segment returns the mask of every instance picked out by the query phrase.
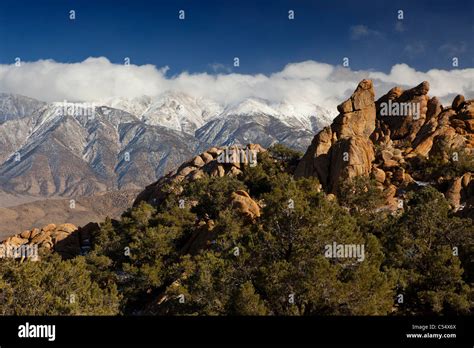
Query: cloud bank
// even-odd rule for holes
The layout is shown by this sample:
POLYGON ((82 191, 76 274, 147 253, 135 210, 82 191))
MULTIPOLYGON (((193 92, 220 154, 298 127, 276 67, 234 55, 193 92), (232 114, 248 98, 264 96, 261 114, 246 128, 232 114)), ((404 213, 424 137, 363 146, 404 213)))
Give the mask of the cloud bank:
POLYGON ((316 104, 331 110, 352 93, 359 81, 364 78, 374 79, 377 96, 381 96, 394 86, 412 87, 427 79, 431 85, 430 94, 438 96, 445 104, 450 103, 455 94, 463 94, 468 98, 474 98, 474 68, 450 70, 451 71, 434 69, 424 72, 417 71, 405 64, 394 65, 389 73, 370 71, 357 71, 314 61, 307 61, 289 64, 280 71, 269 75, 257 74, 253 75, 234 73, 193 73, 183 72, 174 76, 168 76, 168 67, 158 68, 153 65, 123 65, 111 63, 106 57, 88 58, 80 63, 62 63, 51 60, 42 60, 22 63, 20 67, 13 65, 0 65, 0 92, 20 94, 45 101, 87 101, 91 102, 116 97, 135 98, 143 95, 156 96, 169 91, 177 91, 197 97, 210 98, 222 104, 236 103, 250 97, 265 99, 272 103, 286 102, 297 105, 308 104, 316 104))

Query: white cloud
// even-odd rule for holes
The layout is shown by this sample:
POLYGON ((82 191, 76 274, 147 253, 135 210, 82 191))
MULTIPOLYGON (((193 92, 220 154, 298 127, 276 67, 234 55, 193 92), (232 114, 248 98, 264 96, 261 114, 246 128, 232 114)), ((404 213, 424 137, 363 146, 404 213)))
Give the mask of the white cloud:
POLYGON ((69 64, 46 60, 23 63, 20 68, 13 65, 0 65, 0 92, 15 93, 46 101, 93 101, 102 100, 112 97, 126 97, 130 98, 146 95, 155 96, 168 91, 179 91, 193 96, 209 98, 222 104, 235 103, 249 97, 262 98, 274 103, 286 102, 298 106, 310 103, 322 106, 334 111, 336 106, 352 93, 359 81, 364 78, 372 78, 374 82, 377 96, 381 96, 394 86, 412 87, 427 79, 431 85, 430 95, 436 95, 449 104, 453 94, 462 93, 468 98, 474 98, 474 68, 447 71, 435 69, 424 72, 417 71, 405 64, 397 64, 387 73, 372 71, 354 71, 337 66, 311 61, 289 64, 280 71, 269 75, 257 74, 253 75, 232 73, 227 74, 191 73, 186 72, 173 76, 167 76, 168 67, 158 68, 152 65, 128 66, 112 63, 104 57, 99 58, 89 58, 82 62, 69 64))
POLYGON ((230 73, 232 70, 232 68, 227 65, 220 63, 211 63, 213 64, 209 64, 209 66, 215 74, 216 73, 230 73))

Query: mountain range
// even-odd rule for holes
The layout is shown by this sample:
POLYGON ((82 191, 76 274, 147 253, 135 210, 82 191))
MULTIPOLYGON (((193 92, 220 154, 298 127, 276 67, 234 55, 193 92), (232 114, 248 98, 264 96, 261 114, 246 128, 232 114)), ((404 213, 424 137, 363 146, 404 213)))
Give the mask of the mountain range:
POLYGON ((141 188, 164 175, 186 160, 212 146, 254 143, 267 147, 275 143, 281 143, 298 150, 305 150, 310 143, 314 133, 330 123, 334 115, 329 111, 316 105, 307 105, 303 111, 297 106, 284 103, 273 105, 266 100, 251 98, 239 102, 222 105, 212 100, 194 97, 176 92, 168 92, 157 97, 144 96, 137 98, 111 98, 94 102, 45 102, 15 94, 0 94, 0 189, 4 194, 40 197, 72 197, 90 195, 103 191, 141 188))

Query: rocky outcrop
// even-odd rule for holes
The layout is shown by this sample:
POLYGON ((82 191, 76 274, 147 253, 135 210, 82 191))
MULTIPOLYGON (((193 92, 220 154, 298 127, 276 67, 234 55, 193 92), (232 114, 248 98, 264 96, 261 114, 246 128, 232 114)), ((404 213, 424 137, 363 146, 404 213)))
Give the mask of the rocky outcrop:
POLYGON ((329 176, 329 153, 334 139, 331 127, 326 127, 314 137, 312 142, 295 170, 295 176, 300 177, 305 177, 314 176, 318 178, 323 187, 327 187, 329 176))
MULTIPOLYGON (((465 101, 463 96, 459 95, 454 100, 451 108, 445 108, 438 112, 437 111, 438 106, 430 106, 428 115, 430 116, 417 134, 413 140, 413 149, 408 157, 412 157, 417 155, 426 156, 442 155, 447 153, 451 150, 463 149, 472 155, 474 146, 474 100, 465 101)), ((429 100, 432 104, 436 103, 429 100)))
POLYGON ((370 175, 372 163, 375 158, 373 145, 370 140, 361 136, 352 136, 354 137, 343 138, 336 142, 331 149, 330 164, 329 170, 328 187, 328 192, 337 192, 337 189, 342 181, 349 180, 357 176, 366 176, 370 175))
POLYGON ((375 95, 372 82, 371 80, 362 80, 350 98, 338 106, 338 110, 340 113, 334 120, 331 126, 332 131, 335 133, 338 139, 345 137, 358 136, 365 137, 369 137, 374 130, 375 126, 376 111, 374 101, 374 97, 375 95))
POLYGON ((181 193, 181 188, 180 183, 184 180, 197 180, 207 175, 211 177, 237 176, 242 173, 241 169, 245 166, 249 166, 256 165, 257 157, 258 153, 267 151, 258 144, 248 144, 247 146, 213 147, 189 161, 183 164, 176 170, 168 174, 154 183, 148 186, 139 194, 135 200, 134 205, 138 205, 140 202, 145 201, 151 204, 159 204, 169 192, 173 192, 177 194, 181 193))
POLYGON ((233 208, 237 211, 248 221, 252 222, 256 220, 261 214, 260 207, 257 202, 254 201, 246 191, 240 190, 232 193, 229 204, 233 208))
MULTIPOLYGON (((38 256, 45 252, 53 251, 59 253, 62 257, 67 258, 73 257, 78 255, 82 252, 87 251, 90 246, 90 234, 93 229, 97 228, 98 224, 91 223, 79 228, 74 225, 69 223, 59 225, 53 224, 48 224, 40 229, 36 228, 30 230, 26 230, 16 235, 10 237, 0 243, 5 249, 10 248, 16 248, 24 246, 34 247, 38 252, 38 256)), ((32 259, 37 260, 37 256, 32 259)))
POLYGON ((460 177, 456 178, 452 180, 447 191, 445 195, 447 199, 453 207, 456 210, 460 208, 462 203, 474 198, 474 173, 469 172, 460 177))
POLYGON ((377 110, 377 120, 380 121, 379 126, 379 131, 390 136, 392 140, 408 139, 412 141, 426 120, 428 108, 428 102, 429 98, 427 94, 429 90, 429 83, 425 81, 414 88, 404 91, 399 87, 392 88, 387 94, 383 96, 376 102, 377 110))
MULTIPOLYGON (((215 224, 214 220, 207 218, 200 220, 196 223, 196 227, 193 233, 187 241, 181 251, 184 254, 196 254, 205 249, 215 240, 216 234, 214 230, 215 224)), ((240 190, 233 192, 227 203, 232 208, 248 223, 254 223, 261 214, 261 209, 257 202, 254 201, 246 191, 240 190)))
POLYGON ((358 176, 369 176, 374 179, 377 186, 385 195, 387 206, 394 210, 401 208, 398 201, 405 190, 421 181, 434 183, 445 195, 455 209, 471 205, 465 203, 472 201, 472 186, 471 175, 469 171, 457 178, 427 177, 415 169, 420 162, 434 157, 439 161, 455 161, 457 157, 472 158, 474 154, 474 100, 466 100, 461 94, 455 97, 450 107, 443 107, 436 97, 429 98, 429 84, 426 80, 413 88, 405 90, 399 87, 394 87, 386 94, 374 102, 374 92, 371 80, 362 80, 351 97, 338 106, 339 115, 335 118, 331 126, 325 128, 316 135, 294 172, 296 177, 316 176, 327 193, 337 193, 341 183, 358 176))
POLYGON ((361 175, 369 175, 371 168, 371 164, 374 159, 374 147, 369 138, 375 128, 376 111, 375 106, 373 85, 371 80, 363 80, 359 84, 351 97, 338 106, 339 114, 335 119, 331 127, 327 127, 317 134, 296 169, 295 177, 316 176, 327 192, 336 192, 340 182, 361 175))

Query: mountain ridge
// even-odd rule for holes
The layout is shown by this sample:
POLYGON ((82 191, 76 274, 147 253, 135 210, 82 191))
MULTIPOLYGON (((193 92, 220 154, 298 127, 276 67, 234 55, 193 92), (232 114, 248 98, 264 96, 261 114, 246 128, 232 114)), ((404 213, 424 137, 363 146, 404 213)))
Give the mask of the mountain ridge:
POLYGON ((180 93, 167 92, 155 98, 145 96, 138 98, 114 98, 94 103, 83 102, 71 103, 65 101, 48 103, 22 96, 7 94, 0 94, 0 118, 6 120, 0 126, 0 188, 10 194, 41 196, 75 196, 125 188, 140 188, 164 175, 188 158, 201 152, 210 146, 261 141, 266 146, 279 142, 301 149, 305 148, 315 125, 319 127, 329 122, 329 113, 320 108, 321 116, 310 118, 303 116, 287 117, 272 109, 266 101, 249 99, 235 105, 224 108, 211 100, 202 98, 196 98, 180 93), (261 123, 252 122, 251 118, 260 117, 261 123), (48 159, 54 153, 57 158, 48 159))

